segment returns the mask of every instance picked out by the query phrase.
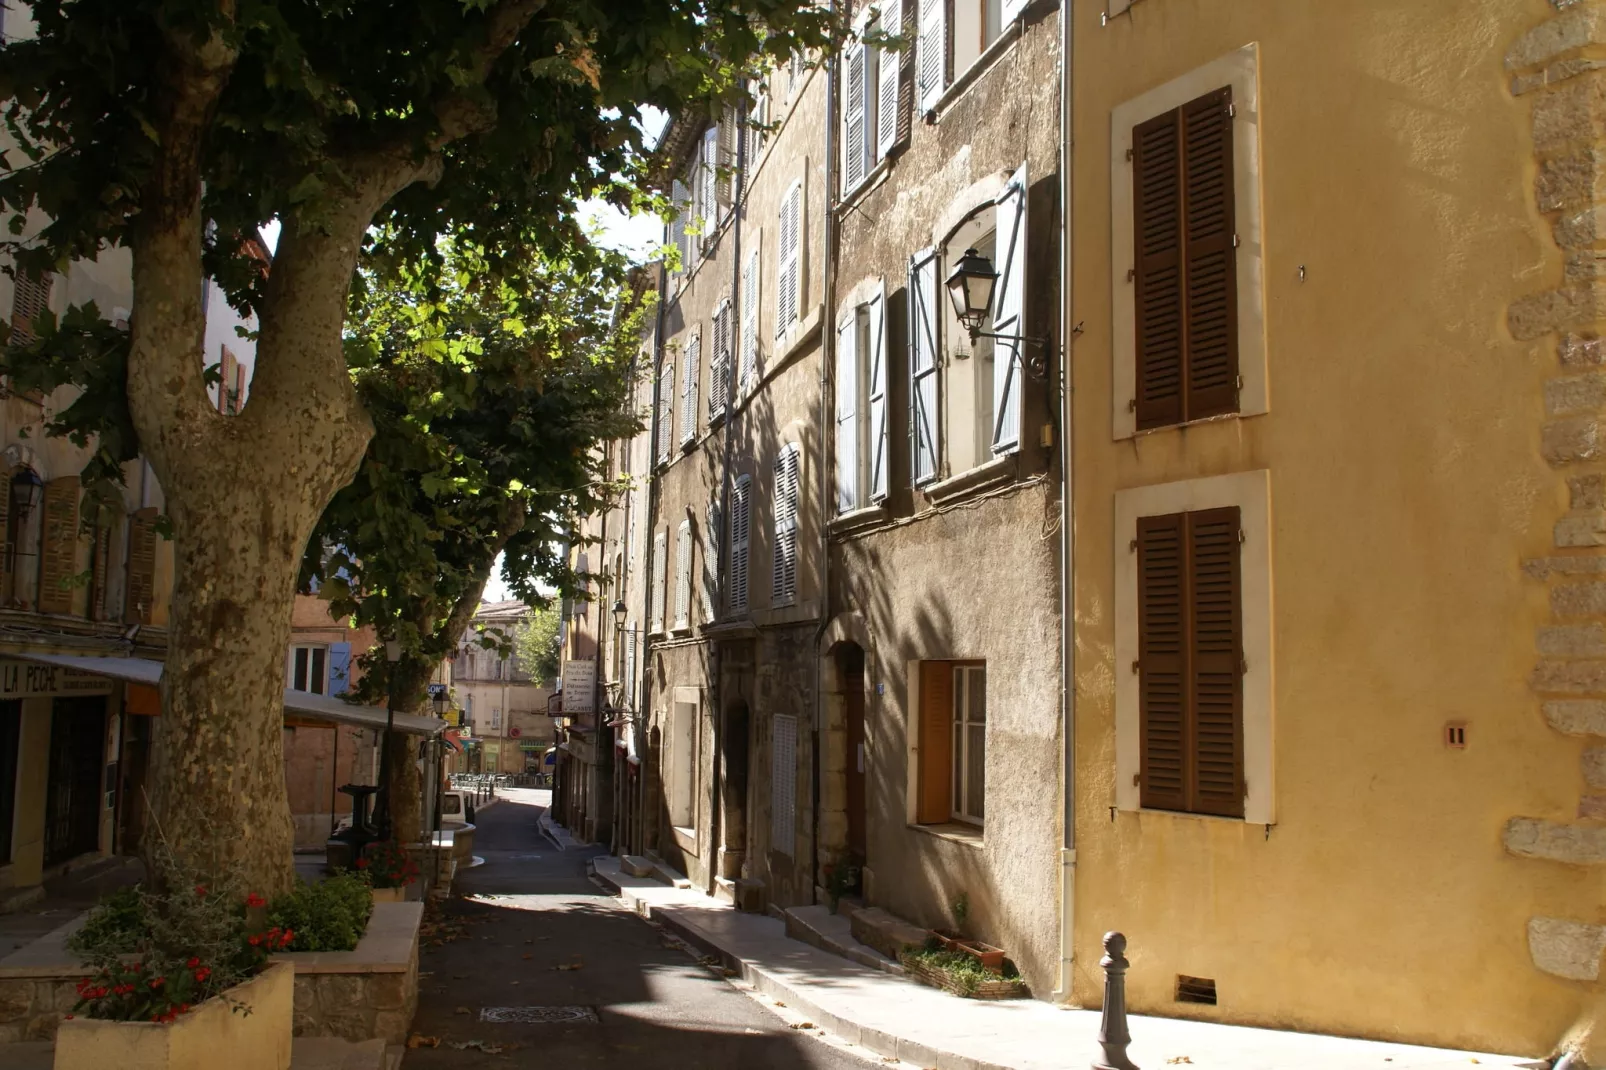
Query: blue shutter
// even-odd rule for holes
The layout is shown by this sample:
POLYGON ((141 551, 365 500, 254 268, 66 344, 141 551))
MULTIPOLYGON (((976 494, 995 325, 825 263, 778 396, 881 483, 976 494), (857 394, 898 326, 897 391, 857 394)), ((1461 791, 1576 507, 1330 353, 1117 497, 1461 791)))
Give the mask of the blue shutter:
POLYGON ((351 658, 351 643, 340 642, 329 645, 329 677, 327 693, 331 695, 343 694, 349 687, 349 670, 351 658))

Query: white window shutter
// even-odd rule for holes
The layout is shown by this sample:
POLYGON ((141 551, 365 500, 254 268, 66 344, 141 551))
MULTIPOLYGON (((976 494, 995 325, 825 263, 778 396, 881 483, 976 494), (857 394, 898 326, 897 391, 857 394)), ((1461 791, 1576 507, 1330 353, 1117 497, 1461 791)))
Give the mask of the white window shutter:
POLYGON ((691 523, 689 519, 681 521, 677 534, 677 578, 674 624, 677 629, 689 627, 691 592, 692 538, 691 523))
POLYGON ((651 628, 656 633, 664 632, 665 614, 665 587, 667 544, 667 531, 660 531, 654 535, 651 597, 652 601, 652 611, 651 628))
POLYGON ((687 341, 685 356, 683 360, 682 391, 681 442, 688 443, 694 439, 697 426, 701 346, 700 334, 694 332, 687 341))
POLYGON ((712 623, 716 618, 718 599, 718 584, 720 573, 718 542, 722 528, 719 504, 711 502, 707 508, 704 535, 702 581, 702 603, 704 623, 712 623))
POLYGON ((748 573, 750 541, 751 476, 743 475, 736 480, 732 492, 729 546, 730 580, 727 595, 731 613, 746 613, 748 606, 748 573))
POLYGON ((917 53, 917 96, 919 111, 924 112, 935 110, 937 102, 946 87, 947 57, 947 0, 919 0, 917 53))
POLYGON ((872 299, 868 307, 867 353, 864 358, 868 366, 868 449, 870 454, 867 467, 869 475, 871 500, 881 502, 889 496, 889 481, 887 378, 887 365, 885 335, 885 299, 883 286, 872 299))
POLYGON ((936 479, 938 467, 938 380, 937 372, 939 291, 936 252, 928 249, 911 258, 908 292, 911 390, 910 395, 911 468, 914 485, 921 485, 936 479))
POLYGON ((752 390, 756 384, 758 372, 760 247, 756 239, 754 246, 748 255, 742 277, 740 298, 741 306, 741 317, 740 390, 744 395, 752 390))
POLYGON ((866 147, 866 124, 868 112, 866 94, 868 49, 861 41, 848 47, 843 61, 843 190, 844 194, 854 190, 867 174, 866 147))
POLYGON ((624 672, 624 689, 627 705, 633 709, 636 701, 636 666, 637 640, 634 622, 627 622, 624 635, 625 641, 624 672))
POLYGON ((776 337, 781 338, 799 315, 799 289, 801 262, 801 182, 796 182, 788 191, 783 200, 780 211, 779 264, 777 282, 777 310, 776 337))
POLYGON ((842 514, 850 512, 858 506, 858 474, 860 459, 858 455, 858 356, 855 351, 858 332, 857 308, 850 307, 838 322, 837 331, 835 382, 836 406, 836 459, 837 513, 842 514))
POLYGON ((734 204, 735 176, 739 165, 737 136, 739 119, 736 109, 727 105, 722 112, 717 131, 718 153, 717 157, 716 194, 720 210, 719 217, 722 222, 727 217, 734 204))
POLYGON ((730 347, 730 302, 726 298, 716 309, 713 319, 713 350, 711 356, 710 374, 709 415, 711 421, 724 413, 729 397, 730 347))
POLYGON ((794 442, 783 447, 776 461, 774 471, 774 530, 772 564, 772 605, 781 606, 795 604, 797 591, 798 517, 799 508, 800 450, 794 442))
POLYGON ((672 362, 666 361, 662 364, 659 377, 657 405, 659 422, 657 450, 659 462, 666 462, 672 457, 673 447, 673 426, 674 368, 672 362))
POLYGON ((713 233, 719 217, 717 176, 719 159, 719 129, 717 124, 705 130, 700 158, 700 169, 698 174, 701 226, 701 240, 706 243, 713 233))
MULTIPOLYGON (((1027 204, 1027 165, 1023 162, 996 203, 996 249, 1000 274, 995 295, 993 332, 1006 335, 1023 335, 1026 284, 1027 204)), ((1022 411, 1022 368, 1024 353, 1005 344, 995 342, 993 374, 994 420, 991 452, 1001 454, 1020 449, 1022 411)))
POLYGON ((1029 4, 1031 0, 1002 0, 1001 11, 1001 27, 1007 29, 1021 14, 1029 4))
MULTIPOLYGON (((885 157, 897 140, 898 130, 897 112, 899 99, 900 54, 891 49, 878 49, 875 98, 876 112, 876 162, 885 157)), ((882 5, 879 26, 883 34, 894 36, 902 33, 902 0, 886 0, 882 5)))
POLYGON ((689 190, 678 178, 672 181, 671 200, 674 213, 670 226, 670 234, 669 243, 678 253, 680 260, 679 273, 686 273, 690 267, 687 228, 689 205, 689 190))
POLYGON ((773 717, 771 737, 772 784, 771 823, 771 849, 791 857, 795 853, 796 820, 797 743, 798 733, 797 717, 777 714, 773 717))

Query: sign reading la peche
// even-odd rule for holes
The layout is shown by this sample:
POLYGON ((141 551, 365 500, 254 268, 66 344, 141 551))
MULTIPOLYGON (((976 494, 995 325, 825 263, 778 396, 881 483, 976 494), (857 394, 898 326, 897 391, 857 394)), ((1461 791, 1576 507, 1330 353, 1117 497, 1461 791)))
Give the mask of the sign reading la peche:
POLYGON ((0 700, 35 697, 108 695, 112 689, 112 680, 75 668, 10 660, 0 660, 0 700))

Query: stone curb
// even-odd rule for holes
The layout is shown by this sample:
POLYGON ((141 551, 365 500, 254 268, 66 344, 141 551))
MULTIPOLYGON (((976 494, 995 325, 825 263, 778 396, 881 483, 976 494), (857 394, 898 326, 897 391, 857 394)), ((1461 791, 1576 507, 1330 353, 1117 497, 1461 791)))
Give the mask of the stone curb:
MULTIPOLYGON (((771 974, 759 964, 742 958, 720 946, 695 927, 676 918, 673 908, 655 910, 650 903, 615 882, 592 863, 587 868, 597 882, 617 895, 637 914, 656 922, 699 950, 719 960, 723 966, 761 993, 810 1019, 815 1025, 882 1056, 890 1056, 919 1067, 941 1070, 1021 1070, 1015 1066, 978 1060, 954 1053, 931 1048, 910 1038, 897 1036, 824 1010, 792 984, 771 974)), ((844 966, 857 969, 870 969, 845 960, 844 966)))

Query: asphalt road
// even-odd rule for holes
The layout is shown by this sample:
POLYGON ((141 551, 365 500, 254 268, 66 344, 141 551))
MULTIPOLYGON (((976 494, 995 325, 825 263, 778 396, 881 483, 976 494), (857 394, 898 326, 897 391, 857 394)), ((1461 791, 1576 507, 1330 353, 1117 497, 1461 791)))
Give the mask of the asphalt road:
POLYGON ((559 850, 538 833, 536 821, 547 793, 530 791, 478 812, 475 851, 486 863, 459 875, 436 947, 427 936, 421 955, 420 1004, 413 1028, 417 1037, 439 1040, 439 1047, 415 1047, 405 1053, 404 1070, 480 1067, 622 1067, 669 1070, 747 1068, 862 1070, 871 1063, 788 1024, 697 962, 661 932, 593 885, 585 875, 585 862, 596 849, 559 850), (487 1008, 495 1015, 558 1018, 579 1014, 579 1021, 486 1022, 487 1008))

